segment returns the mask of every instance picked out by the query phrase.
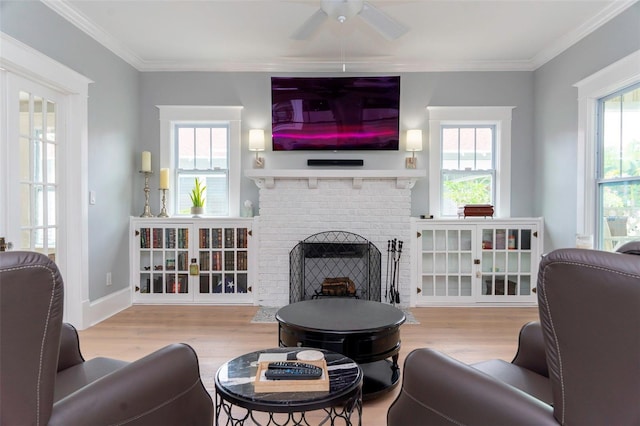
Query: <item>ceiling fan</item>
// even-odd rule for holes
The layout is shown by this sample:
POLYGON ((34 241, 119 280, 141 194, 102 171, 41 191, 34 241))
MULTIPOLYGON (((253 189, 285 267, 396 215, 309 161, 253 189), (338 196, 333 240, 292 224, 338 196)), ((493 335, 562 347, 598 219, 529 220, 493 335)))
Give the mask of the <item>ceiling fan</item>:
POLYGON ((321 25, 328 17, 335 19, 342 23, 353 17, 358 16, 379 32, 382 36, 388 40, 393 40, 398 38, 408 31, 408 27, 398 22, 379 9, 364 0, 321 0, 320 8, 312 15, 292 34, 291 38, 298 40, 304 40, 309 38, 321 25))

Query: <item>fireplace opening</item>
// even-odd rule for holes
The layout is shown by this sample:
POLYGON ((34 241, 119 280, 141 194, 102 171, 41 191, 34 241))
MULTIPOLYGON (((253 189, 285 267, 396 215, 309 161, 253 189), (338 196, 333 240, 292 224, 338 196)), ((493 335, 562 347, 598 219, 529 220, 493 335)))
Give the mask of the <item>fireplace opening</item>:
POLYGON ((289 302, 294 303, 300 301, 324 297, 351 297, 377 301, 381 301, 381 254, 374 244, 359 235, 343 231, 329 231, 311 235, 299 243, 290 251, 290 273, 289 302))

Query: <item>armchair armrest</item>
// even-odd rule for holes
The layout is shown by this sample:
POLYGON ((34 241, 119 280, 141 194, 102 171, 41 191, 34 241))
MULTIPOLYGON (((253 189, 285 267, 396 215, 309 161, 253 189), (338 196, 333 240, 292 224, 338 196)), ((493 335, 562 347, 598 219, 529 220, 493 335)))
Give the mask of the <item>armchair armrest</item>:
POLYGON ((70 367, 84 362, 84 359, 81 353, 77 331, 71 324, 63 323, 61 331, 58 365, 57 371, 59 372, 70 367))
POLYGON ((545 377, 549 377, 549 373, 547 363, 544 339, 541 324, 537 321, 527 323, 523 326, 520 332, 518 350, 515 357, 512 362, 514 364, 532 371, 545 377))
POLYGON ((201 382, 197 357, 192 348, 185 344, 174 344, 165 347, 137 361, 131 363, 101 378, 55 403, 49 425, 90 425, 108 424, 147 425, 152 424, 175 425, 211 425, 213 420, 213 406, 211 398, 201 382))
POLYGON ((388 426, 402 426, 422 424, 450 426, 452 424, 477 425, 559 425, 553 416, 552 407, 469 366, 431 349, 418 349, 411 352, 407 357, 404 364, 402 390, 388 411, 387 422, 388 426))

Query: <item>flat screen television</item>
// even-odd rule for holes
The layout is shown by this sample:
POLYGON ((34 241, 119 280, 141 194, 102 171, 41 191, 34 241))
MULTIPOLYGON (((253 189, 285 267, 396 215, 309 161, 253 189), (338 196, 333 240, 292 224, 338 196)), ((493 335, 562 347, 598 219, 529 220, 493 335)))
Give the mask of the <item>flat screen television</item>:
POLYGON ((272 111, 272 147, 274 151, 307 150, 398 150, 399 138, 400 76, 384 76, 382 77, 271 77, 272 111))

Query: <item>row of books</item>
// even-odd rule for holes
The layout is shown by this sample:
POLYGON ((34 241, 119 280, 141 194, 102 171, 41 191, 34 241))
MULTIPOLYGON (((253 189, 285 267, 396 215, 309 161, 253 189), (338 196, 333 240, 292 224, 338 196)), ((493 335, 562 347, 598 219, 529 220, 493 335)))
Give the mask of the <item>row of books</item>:
POLYGON ((165 248, 170 249, 178 247, 179 248, 188 248, 189 229, 185 228, 180 228, 176 229, 172 228, 165 229, 161 228, 142 228, 140 231, 140 247, 148 249, 148 248, 161 249, 165 248), (163 243, 163 236, 165 237, 165 243, 163 243), (163 230, 166 232, 163 234, 163 230))
POLYGON ((234 255, 235 251, 224 251, 224 261, 223 258, 223 251, 217 251, 211 252, 211 256, 209 256, 209 252, 205 251, 201 251, 199 255, 199 264, 200 270, 205 271, 213 270, 214 271, 219 271, 223 270, 223 266, 225 271, 240 270, 247 270, 248 266, 248 255, 246 251, 241 251, 237 252, 237 263, 234 255))
POLYGON ((248 232, 247 228, 224 228, 224 240, 223 237, 223 228, 215 228, 211 229, 199 229, 199 248, 222 248, 224 243, 224 248, 247 248, 247 243, 248 232), (237 240, 237 246, 236 243, 236 238, 237 240))

